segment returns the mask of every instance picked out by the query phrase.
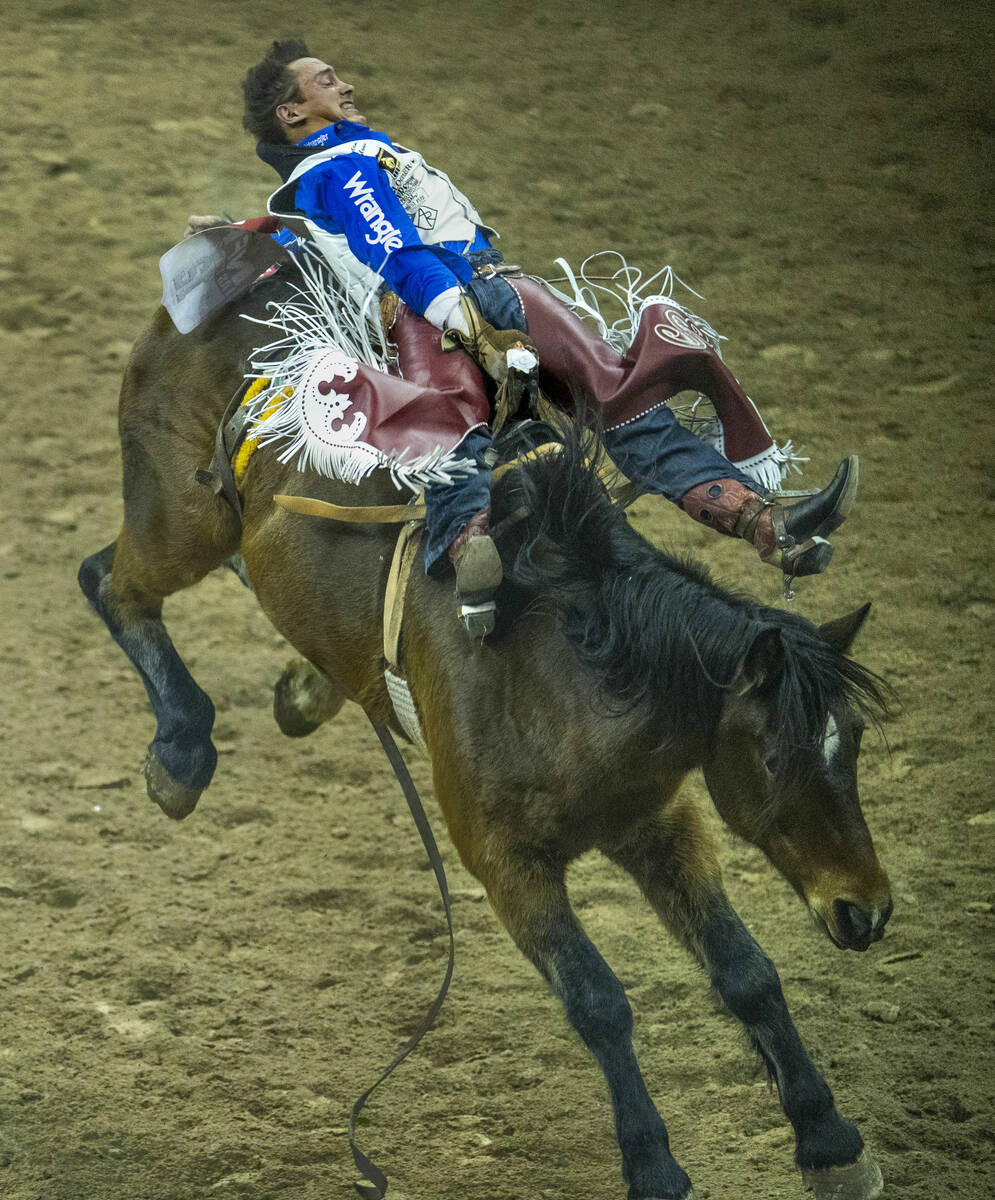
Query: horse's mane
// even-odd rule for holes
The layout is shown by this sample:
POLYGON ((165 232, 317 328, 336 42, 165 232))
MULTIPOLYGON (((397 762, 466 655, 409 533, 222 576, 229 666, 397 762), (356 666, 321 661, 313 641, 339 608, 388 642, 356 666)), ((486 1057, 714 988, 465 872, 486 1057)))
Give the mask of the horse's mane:
POLYGON ((797 746, 822 744, 828 713, 853 704, 872 717, 886 711, 886 684, 832 645, 809 620, 719 587, 700 564, 676 558, 654 547, 630 526, 622 508, 612 504, 595 468, 586 461, 582 430, 569 425, 556 429, 538 422, 522 425, 498 441, 499 454, 504 460, 551 439, 562 445, 560 453, 541 455, 512 471, 495 489, 492 524, 524 507, 528 515, 502 545, 510 601, 518 607, 537 602, 555 606, 566 637, 593 676, 597 693, 617 711, 648 707, 663 736, 693 726, 710 736, 717 724, 723 700, 759 632, 772 627, 780 631, 785 664, 770 694, 779 753, 797 746))

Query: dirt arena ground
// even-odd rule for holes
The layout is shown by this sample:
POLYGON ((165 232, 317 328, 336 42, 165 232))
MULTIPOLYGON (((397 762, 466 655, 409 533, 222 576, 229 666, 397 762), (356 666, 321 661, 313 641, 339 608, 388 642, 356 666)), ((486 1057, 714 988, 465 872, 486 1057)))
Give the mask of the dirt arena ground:
MULTIPOLYGON (((504 235, 505 255, 540 273, 608 247, 649 271, 668 262, 706 298, 694 305, 729 337, 726 355, 776 432, 812 457, 804 482, 823 481, 843 451, 862 454, 862 497, 828 576, 800 588, 797 609, 819 621, 874 601, 857 656, 892 682, 902 703, 881 738, 865 739, 862 791, 866 815, 894 885, 896 908, 886 939, 863 956, 836 951, 758 854, 722 835, 731 897, 777 965, 802 1034, 902 1200, 986 1200, 993 1195, 993 621, 991 93, 989 5, 832 0, 439 4, 398 0, 344 6, 84 0, 11 0, 0 36, 5 64, 0 339, 7 392, 2 476, 2 856, 0 874, 0 1195, 11 1200, 328 1200, 353 1194, 348 1111, 428 1005, 444 972, 446 937, 435 885, 398 789, 360 712, 353 707, 305 742, 287 742, 271 720, 271 686, 291 654, 232 576, 212 578, 166 607, 176 644, 218 707, 219 773, 192 818, 174 825, 145 796, 141 766, 153 726, 141 684, 76 589, 78 561, 114 538, 121 515, 115 395, 130 345, 159 302, 158 258, 180 235, 190 211, 261 215, 273 180, 240 130, 240 78, 274 35, 303 34, 353 82, 370 119, 448 170, 504 235)), ((395 1200, 590 1200, 623 1196, 605 1085, 546 990, 506 937, 439 830, 455 900, 457 978, 436 1029, 371 1104, 361 1143, 390 1176, 395 1200)), ((601 859, 581 861, 571 879, 580 916, 630 991, 643 1070, 701 1200, 801 1197, 787 1124, 732 1022, 715 1010, 699 972, 670 945, 632 886, 601 859)), ((657 543, 698 552, 722 578, 779 604, 777 575, 656 500, 641 500, 635 521, 657 543)))

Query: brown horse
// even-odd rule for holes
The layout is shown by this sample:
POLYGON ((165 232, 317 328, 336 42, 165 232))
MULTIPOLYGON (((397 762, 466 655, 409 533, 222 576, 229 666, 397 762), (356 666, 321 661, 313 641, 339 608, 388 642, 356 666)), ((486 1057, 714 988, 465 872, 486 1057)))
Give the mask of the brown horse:
MULTIPOLYGON (((822 627, 722 591, 700 569, 665 556, 632 530, 567 432, 563 451, 514 468, 494 487, 493 521, 518 513, 501 545, 506 572, 497 631, 484 645, 469 640, 456 619, 451 582, 412 573, 403 636, 404 665, 433 764, 435 791, 452 841, 516 943, 545 977, 608 1079, 629 1200, 688 1200, 692 1183, 670 1153, 667 1132, 643 1081, 631 1044, 632 1014, 623 988, 587 937, 570 906, 563 876, 571 860, 595 847, 631 873, 672 935, 695 957, 766 1063, 796 1135, 796 1161, 818 1196, 868 1200, 881 1190, 881 1177, 855 1126, 842 1118, 791 1022, 774 966, 745 929, 723 891, 716 851, 695 809, 677 790, 686 773, 701 768, 718 813, 738 835, 758 846, 798 892, 837 947, 863 950, 880 938, 891 911, 889 887, 860 810, 855 774, 864 714, 882 705, 876 679, 847 656, 867 608, 822 627)), ((383 677, 381 607, 394 533, 380 526, 339 524, 290 513, 272 503, 275 493, 310 495, 341 504, 397 502, 392 486, 378 471, 357 488, 282 466, 272 452, 256 451, 244 476, 244 519, 193 477, 211 458, 216 425, 246 369, 256 329, 230 307, 190 334, 179 336, 162 310, 137 344, 124 378, 120 409, 126 517, 117 541, 84 561, 78 578, 88 599, 143 678, 158 722, 146 768, 150 794, 172 818, 188 815, 214 772, 213 704, 190 676, 161 621, 162 600, 238 554, 263 611, 305 659, 277 685, 277 718, 286 733, 308 733, 351 698, 378 723, 397 727, 383 677)), ((278 279, 259 284, 241 308, 259 315, 284 286, 278 279)))

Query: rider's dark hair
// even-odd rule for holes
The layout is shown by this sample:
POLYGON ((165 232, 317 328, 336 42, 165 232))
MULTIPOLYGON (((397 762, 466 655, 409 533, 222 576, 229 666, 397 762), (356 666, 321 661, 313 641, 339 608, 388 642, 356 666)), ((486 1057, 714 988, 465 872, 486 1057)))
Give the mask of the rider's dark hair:
POLYGON ((286 132, 275 111, 278 105, 302 100, 296 76, 286 68, 288 64, 298 59, 311 56, 304 41, 293 39, 275 41, 263 60, 248 70, 242 85, 244 100, 243 127, 259 141, 273 143, 287 142, 286 132))

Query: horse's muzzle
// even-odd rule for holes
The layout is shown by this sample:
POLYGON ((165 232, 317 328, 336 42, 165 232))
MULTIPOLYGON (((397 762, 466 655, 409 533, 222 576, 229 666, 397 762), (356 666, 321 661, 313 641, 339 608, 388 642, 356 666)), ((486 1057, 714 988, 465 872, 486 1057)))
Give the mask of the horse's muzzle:
POLYGON ((827 925, 827 930, 832 940, 841 948, 859 951, 866 951, 870 945, 882 938, 885 926, 893 911, 893 901, 889 898, 886 907, 867 909, 851 901, 836 899, 832 906, 835 929, 827 925))

